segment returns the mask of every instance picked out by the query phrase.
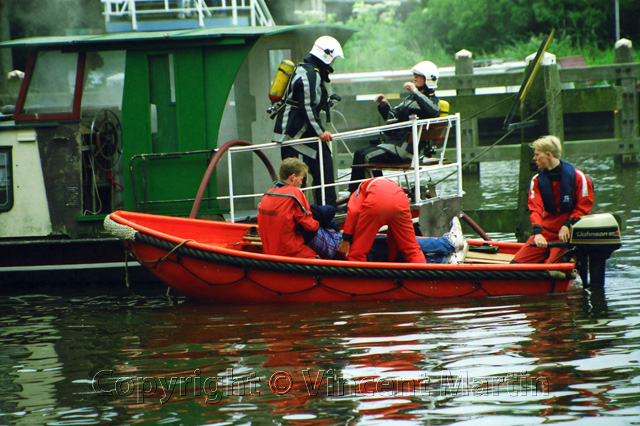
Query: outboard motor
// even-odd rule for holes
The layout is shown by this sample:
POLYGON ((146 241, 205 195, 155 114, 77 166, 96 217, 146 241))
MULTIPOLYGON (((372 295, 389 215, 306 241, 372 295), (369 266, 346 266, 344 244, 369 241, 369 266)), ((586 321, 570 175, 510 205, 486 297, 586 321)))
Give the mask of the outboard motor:
POLYGON ((573 246, 578 258, 577 265, 578 272, 583 282, 583 287, 603 287, 605 280, 605 267, 606 261, 614 251, 621 247, 621 239, 619 226, 614 216, 608 213, 603 213, 583 216, 579 221, 572 226, 569 245, 573 246))

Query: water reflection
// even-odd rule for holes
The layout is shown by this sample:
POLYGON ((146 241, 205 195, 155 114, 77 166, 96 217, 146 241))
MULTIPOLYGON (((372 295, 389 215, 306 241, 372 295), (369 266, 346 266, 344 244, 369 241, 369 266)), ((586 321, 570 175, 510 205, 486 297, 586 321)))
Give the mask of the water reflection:
MULTIPOLYGON (((54 317, 50 316, 42 317, 34 313, 30 315, 23 315, 3 323, 0 344, 13 343, 2 351, 0 366, 0 390, 0 402, 4 399, 2 395, 12 394, 16 396, 6 404, 2 404, 3 410, 18 413, 25 413, 29 411, 45 411, 56 405, 55 390, 55 384, 63 379, 62 364, 56 351, 55 344, 60 338, 56 329, 53 325, 54 317)), ((23 417, 17 417, 15 424, 28 424, 23 417)), ((23 303, 29 303, 27 298, 23 303)))
POLYGON ((638 414, 640 341, 640 292, 634 271, 632 279, 616 277, 607 284, 606 291, 576 291, 561 295, 418 301, 397 304, 377 303, 295 306, 213 306, 185 303, 173 308, 165 299, 137 295, 67 298, 48 296, 13 297, 3 300, 2 335, 3 384, 0 396, 3 410, 15 424, 33 424, 34 417, 41 416, 50 423, 156 423, 160 421, 194 424, 209 422, 245 423, 284 422, 334 424, 369 424, 379 422, 443 423, 478 418, 518 418, 512 424, 605 415, 622 419, 638 414))
POLYGON ((374 421, 408 421, 445 420, 477 416, 487 412, 551 418, 558 415, 579 418, 587 410, 608 410, 610 385, 600 390, 599 382, 610 383, 637 360, 637 351, 622 351, 604 370, 583 362, 622 350, 615 335, 618 313, 594 307, 605 294, 575 292, 563 295, 505 298, 426 303, 422 301, 392 307, 377 303, 333 306, 317 305, 310 314, 308 307, 291 306, 284 310, 266 306, 214 307, 185 303, 170 311, 160 309, 145 316, 143 322, 154 326, 139 334, 139 344, 125 350, 126 363, 115 365, 111 382, 135 376, 136 391, 130 394, 114 396, 113 405, 126 406, 129 415, 145 422, 167 417, 179 407, 188 407, 183 416, 195 421, 258 422, 265 419, 321 419, 328 424, 349 417, 352 424, 374 421))

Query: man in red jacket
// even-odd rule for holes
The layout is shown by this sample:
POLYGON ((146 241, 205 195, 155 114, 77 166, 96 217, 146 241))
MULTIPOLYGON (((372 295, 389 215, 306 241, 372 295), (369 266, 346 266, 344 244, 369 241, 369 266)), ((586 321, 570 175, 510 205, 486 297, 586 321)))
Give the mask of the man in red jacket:
POLYGON ((322 227, 318 221, 313 217, 312 208, 299 188, 309 167, 301 160, 294 157, 283 159, 279 172, 280 180, 275 182, 273 186, 263 197, 258 209, 258 224, 263 245, 263 252, 267 254, 307 258, 333 258, 341 238, 341 234, 335 230, 322 227))
POLYGON ((570 235, 570 227, 577 222, 579 218, 590 213, 594 200, 594 194, 591 180, 582 172, 569 163, 560 160, 562 147, 559 139, 554 136, 544 136, 533 142, 534 154, 533 158, 540 172, 532 179, 529 193, 528 202, 533 235, 529 238, 524 247, 517 252, 513 260, 514 263, 532 263, 551 262, 555 261, 564 249, 548 247, 548 242, 568 242, 570 235))
POLYGON ((312 217, 311 208, 300 188, 308 166, 296 158, 286 158, 282 163, 279 173, 280 181, 275 182, 273 187, 264 195, 258 207, 258 224, 263 245, 263 252, 267 254, 308 258, 315 258, 317 253, 305 244, 301 228, 308 231, 314 231, 318 229, 319 223, 312 217))
POLYGON ((389 259, 394 261, 400 251, 406 261, 412 263, 426 263, 426 259, 417 242, 410 211, 409 199, 396 182, 380 177, 362 182, 356 191, 352 193, 347 206, 347 217, 343 227, 344 232, 342 242, 337 251, 351 261, 367 261, 367 255, 373 244, 379 229, 384 225, 388 225, 387 240, 389 259))

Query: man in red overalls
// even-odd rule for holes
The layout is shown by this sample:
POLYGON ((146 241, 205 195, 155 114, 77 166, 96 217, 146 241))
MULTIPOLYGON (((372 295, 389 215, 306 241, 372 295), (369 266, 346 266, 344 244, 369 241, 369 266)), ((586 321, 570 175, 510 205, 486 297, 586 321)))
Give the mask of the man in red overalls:
POLYGON ((367 261, 366 257, 373 244, 379 229, 384 225, 388 225, 387 240, 389 260, 396 260, 398 252, 401 252, 405 260, 412 263, 426 263, 425 257, 417 241, 413 225, 408 197, 396 182, 380 177, 362 182, 357 190, 350 197, 347 208, 347 217, 343 227, 343 239, 337 251, 349 261, 367 261))
POLYGON ((569 163, 560 160, 561 154, 561 147, 560 140, 554 136, 545 136, 533 142, 534 154, 533 158, 540 172, 532 178, 528 200, 528 204, 533 234, 516 254, 512 263, 538 263, 545 262, 550 263, 556 260, 564 249, 555 247, 550 249, 547 242, 568 242, 570 235, 570 227, 577 222, 579 218, 590 213, 594 200, 594 194, 591 180, 582 172, 569 163))

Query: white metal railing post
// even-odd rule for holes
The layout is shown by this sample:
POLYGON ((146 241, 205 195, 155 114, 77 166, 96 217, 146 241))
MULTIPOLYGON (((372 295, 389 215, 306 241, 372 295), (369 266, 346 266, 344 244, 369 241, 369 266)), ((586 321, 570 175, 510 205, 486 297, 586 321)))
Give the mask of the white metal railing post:
POLYGON ((204 19, 202 6, 202 2, 201 0, 197 0, 196 5, 198 16, 199 27, 204 28, 204 19))
POLYGON ((103 0, 104 6, 104 11, 105 19, 106 23, 110 22, 111 8, 111 1, 109 0, 103 0))
POLYGON ((256 7, 255 0, 250 0, 250 25, 251 27, 255 27, 256 25, 256 7))
MULTIPOLYGON (((318 137, 318 147, 319 161, 318 166, 320 170, 320 175, 321 195, 322 205, 326 204, 325 188, 324 163, 323 147, 322 145, 324 142, 318 137)), ((315 187, 315 181, 314 184, 315 187)))
POLYGON ((442 165, 444 162, 444 157, 448 140, 448 139, 450 135, 450 130, 452 126, 451 118, 449 117, 447 122, 447 126, 443 140, 442 146, 441 148, 439 164, 442 165))
POLYGON ((417 205, 420 201, 420 184, 419 173, 420 175, 419 166, 419 142, 418 127, 417 122, 418 118, 417 115, 413 115, 410 117, 412 124, 412 139, 413 151, 412 164, 414 168, 414 200, 417 205))
POLYGON ((197 0, 201 10, 203 11, 203 14, 205 14, 209 17, 211 17, 212 16, 211 11, 209 7, 206 3, 205 0, 197 0))
POLYGON ((460 114, 456 112, 455 118, 456 116, 456 150, 457 154, 456 156, 457 168, 458 176, 457 174, 458 182, 458 196, 462 197, 464 192, 462 188, 462 167, 461 144, 461 137, 460 114))
POLYGON ((132 24, 132 29, 133 31, 137 31, 138 26, 137 25, 136 8, 135 4, 135 0, 127 0, 127 2, 129 6, 129 11, 131 16, 132 24))
POLYGON ((232 0, 232 22, 234 26, 237 26, 238 24, 238 13, 237 0, 232 0))
POLYGON ((230 213, 231 223, 235 222, 235 217, 234 213, 235 209, 234 203, 233 182, 232 159, 232 151, 228 150, 227 154, 228 162, 228 170, 229 192, 230 209, 230 213))

